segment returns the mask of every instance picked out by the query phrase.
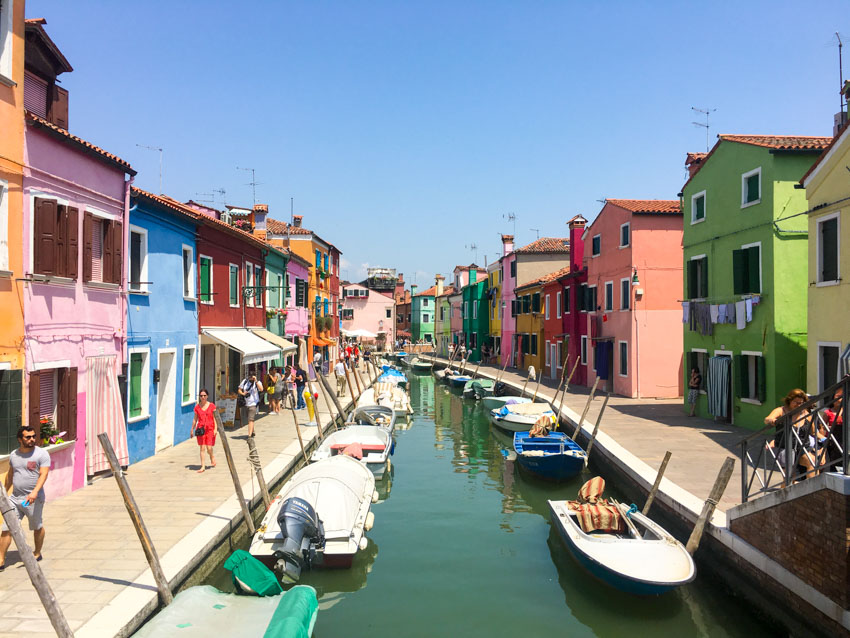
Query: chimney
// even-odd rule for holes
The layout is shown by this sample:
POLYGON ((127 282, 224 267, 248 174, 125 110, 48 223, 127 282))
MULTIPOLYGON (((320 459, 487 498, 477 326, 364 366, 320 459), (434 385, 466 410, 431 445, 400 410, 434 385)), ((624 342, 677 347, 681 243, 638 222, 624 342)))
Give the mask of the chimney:
POLYGON ((410 287, 410 291, 411 297, 416 295, 418 287, 417 284, 412 284, 410 287))
POLYGON ((688 168, 689 178, 693 176, 701 166, 701 165, 707 154, 708 153, 687 153, 685 165, 688 168))
POLYGON ((506 235, 502 234, 501 238, 503 246, 503 251, 502 256, 506 255, 513 251, 514 245, 514 235, 506 235))
POLYGON ((570 251, 570 271, 574 273, 580 271, 583 266, 583 262, 584 242, 582 238, 586 225, 587 220, 580 215, 577 215, 568 222, 569 229, 570 251))
POLYGON ((836 138, 848 121, 848 116, 847 105, 850 100, 850 80, 846 80, 840 91, 841 97, 842 95, 841 101, 843 105, 842 110, 835 114, 834 118, 833 135, 836 138))
POLYGON ((444 278, 441 274, 437 274, 435 278, 435 282, 436 288, 435 297, 438 297, 442 295, 444 290, 444 278))
POLYGON ((294 215, 293 218, 293 223, 292 225, 296 228, 301 228, 302 226, 303 216, 301 215, 294 215))

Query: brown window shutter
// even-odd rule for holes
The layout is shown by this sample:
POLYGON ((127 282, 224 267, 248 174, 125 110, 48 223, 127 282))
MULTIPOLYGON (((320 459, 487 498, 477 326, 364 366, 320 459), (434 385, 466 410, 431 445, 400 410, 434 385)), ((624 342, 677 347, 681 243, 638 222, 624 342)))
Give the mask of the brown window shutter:
POLYGON ((33 372, 29 374, 29 389, 28 404, 29 416, 27 424, 36 428, 37 441, 40 441, 40 372, 33 372))
POLYGON ((89 212, 85 212, 83 224, 83 281, 88 282, 92 280, 92 244, 93 222, 93 215, 89 212))
POLYGON ((74 367, 67 369, 68 401, 68 422, 66 428, 67 434, 65 438, 69 440, 77 438, 77 396, 78 374, 78 369, 74 367))
POLYGON ((101 225, 103 235, 102 240, 102 281, 106 283, 111 281, 113 265, 113 256, 112 235, 111 226, 113 222, 109 220, 103 219, 101 225))
POLYGON ((35 198, 34 240, 33 244, 34 252, 34 273, 48 275, 58 275, 55 262, 56 252, 57 214, 57 201, 41 198, 35 198))
POLYGON ((58 378, 57 381, 58 391, 56 399, 56 420, 55 427, 60 431, 67 431, 67 425, 69 418, 69 406, 68 383, 67 379, 68 375, 68 368, 57 369, 58 378))
POLYGON ((112 243, 113 249, 113 268, 111 278, 112 283, 121 284, 123 265, 123 223, 120 221, 113 221, 111 224, 111 230, 113 234, 113 239, 112 243))
POLYGON ((79 246, 79 229, 78 225, 79 221, 79 212, 77 208, 73 207, 68 207, 67 212, 67 243, 66 276, 75 279, 78 277, 79 246))
POLYGON ((48 114, 47 119, 52 123, 64 129, 68 130, 68 91, 54 84, 52 88, 52 98, 48 104, 48 114))
POLYGON ((62 276, 68 276, 67 272, 68 246, 68 223, 67 206, 62 204, 57 204, 57 211, 56 234, 56 243, 55 262, 56 274, 62 276))

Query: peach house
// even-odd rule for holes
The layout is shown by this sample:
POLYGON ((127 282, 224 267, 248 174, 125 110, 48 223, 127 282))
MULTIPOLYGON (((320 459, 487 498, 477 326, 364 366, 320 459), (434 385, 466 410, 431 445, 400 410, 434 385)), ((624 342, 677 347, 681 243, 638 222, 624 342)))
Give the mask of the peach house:
POLYGON ((683 218, 678 200, 642 200, 608 199, 600 212, 584 233, 585 249, 584 260, 588 273, 583 310, 586 314, 590 344, 587 352, 592 368, 588 374, 589 385, 600 376, 600 389, 630 397, 677 397, 682 395, 682 321, 681 306, 677 301, 682 289, 682 252, 683 218))
POLYGON ((342 294, 341 329, 343 335, 358 330, 365 330, 378 336, 376 340, 385 343, 393 343, 395 338, 394 328, 395 324, 395 306, 392 290, 383 292, 371 289, 361 284, 348 284, 343 287, 342 294))

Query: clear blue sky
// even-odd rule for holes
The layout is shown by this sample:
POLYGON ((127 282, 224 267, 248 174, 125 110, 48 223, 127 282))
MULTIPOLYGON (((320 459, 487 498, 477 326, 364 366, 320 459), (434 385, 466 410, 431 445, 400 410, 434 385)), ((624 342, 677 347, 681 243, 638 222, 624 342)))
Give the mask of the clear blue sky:
POLYGON ((476 244, 479 265, 499 255, 499 233, 515 231, 506 213, 516 213, 515 232, 521 245, 541 236, 567 236, 566 220, 578 213, 593 219, 605 197, 674 199, 683 184, 685 152, 705 150, 705 130, 694 126, 692 106, 714 108, 711 133, 831 135, 833 114, 838 110, 838 54, 834 32, 850 35, 847 2, 551 2, 375 1, 226 2, 28 0, 26 17, 46 17, 48 32, 76 70, 61 79, 70 92, 70 131, 128 160, 139 172, 136 185, 158 192, 158 155, 135 144, 165 147, 164 191, 182 201, 224 187, 230 204, 251 203, 250 175, 235 166, 257 168, 257 201, 268 203, 273 217, 288 220, 291 196, 306 225, 344 251, 343 275, 358 280, 366 265, 394 267, 422 286, 433 284, 433 275, 476 258, 467 245, 476 244))

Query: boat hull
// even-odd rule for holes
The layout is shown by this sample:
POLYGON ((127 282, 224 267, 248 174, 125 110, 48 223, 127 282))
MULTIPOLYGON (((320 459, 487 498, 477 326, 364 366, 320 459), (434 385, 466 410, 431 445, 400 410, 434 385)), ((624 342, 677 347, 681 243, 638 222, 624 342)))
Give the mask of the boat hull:
POLYGON ((517 454, 516 461, 521 469, 541 479, 553 481, 565 481, 578 475, 584 467, 584 458, 565 454, 555 454, 544 456, 532 456, 517 454))
POLYGON ((530 403, 532 399, 507 396, 487 396, 482 399, 482 404, 486 409, 493 410, 500 409, 506 405, 509 400, 520 403, 530 403))

